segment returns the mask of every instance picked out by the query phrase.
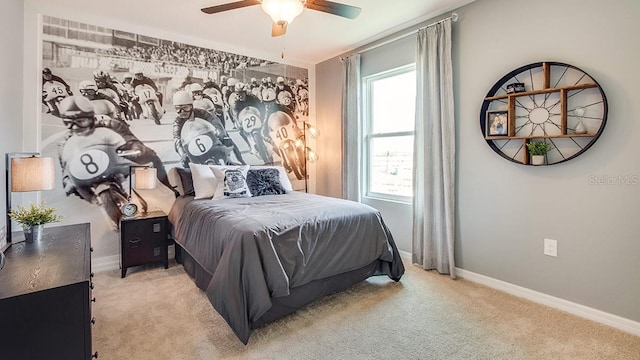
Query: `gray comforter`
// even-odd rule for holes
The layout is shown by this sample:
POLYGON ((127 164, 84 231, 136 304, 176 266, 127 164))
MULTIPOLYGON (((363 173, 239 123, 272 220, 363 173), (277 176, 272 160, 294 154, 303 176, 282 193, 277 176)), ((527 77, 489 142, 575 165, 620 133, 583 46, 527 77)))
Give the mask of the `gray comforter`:
POLYGON ((252 324, 271 308, 271 298, 289 295, 290 289, 321 279, 363 267, 376 261, 380 262, 374 275, 386 274, 397 282, 405 271, 391 235, 377 210, 365 205, 350 201, 297 192, 292 192, 285 195, 272 195, 256 197, 218 200, 194 200, 190 198, 177 199, 169 215, 174 228, 176 240, 212 277, 206 292, 215 309, 224 317, 241 341, 247 343, 252 324))

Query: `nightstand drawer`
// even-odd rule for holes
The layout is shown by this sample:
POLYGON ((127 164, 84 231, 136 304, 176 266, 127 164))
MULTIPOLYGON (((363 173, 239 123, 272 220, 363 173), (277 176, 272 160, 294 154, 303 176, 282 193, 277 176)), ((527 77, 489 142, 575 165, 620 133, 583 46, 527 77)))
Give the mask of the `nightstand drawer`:
POLYGON ((168 220, 165 214, 161 212, 153 212, 143 216, 139 216, 134 218, 122 219, 120 223, 120 237, 122 277, 126 275, 127 268, 152 263, 157 263, 162 262, 168 267, 167 239, 168 235, 168 220))

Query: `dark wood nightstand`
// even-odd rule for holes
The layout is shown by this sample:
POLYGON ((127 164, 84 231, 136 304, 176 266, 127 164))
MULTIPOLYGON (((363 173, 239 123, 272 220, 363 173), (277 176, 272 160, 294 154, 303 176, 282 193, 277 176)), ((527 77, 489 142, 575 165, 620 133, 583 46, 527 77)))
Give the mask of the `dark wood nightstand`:
POLYGON ((144 265, 154 263, 163 263, 166 270, 168 267, 168 219, 166 214, 161 211, 154 211, 144 214, 139 214, 134 217, 121 219, 120 224, 121 275, 122 279, 126 276, 126 272, 129 267, 144 265))

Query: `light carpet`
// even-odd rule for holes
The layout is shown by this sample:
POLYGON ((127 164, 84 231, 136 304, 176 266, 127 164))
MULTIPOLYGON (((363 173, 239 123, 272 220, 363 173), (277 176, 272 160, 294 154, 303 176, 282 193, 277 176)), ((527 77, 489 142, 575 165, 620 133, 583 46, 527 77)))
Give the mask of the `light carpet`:
POLYGON ((93 330, 93 348, 102 360, 297 359, 555 359, 610 359, 614 360, 640 359, 640 337, 519 298, 461 279, 457 280, 410 265, 405 259, 406 273, 398 284, 385 277, 374 277, 343 292, 320 300, 278 321, 254 330, 247 345, 243 345, 210 304, 204 292, 197 288, 179 264, 171 261, 170 268, 148 266, 131 269, 125 279, 121 279, 119 270, 100 273, 95 276, 93 315, 97 320, 93 330))

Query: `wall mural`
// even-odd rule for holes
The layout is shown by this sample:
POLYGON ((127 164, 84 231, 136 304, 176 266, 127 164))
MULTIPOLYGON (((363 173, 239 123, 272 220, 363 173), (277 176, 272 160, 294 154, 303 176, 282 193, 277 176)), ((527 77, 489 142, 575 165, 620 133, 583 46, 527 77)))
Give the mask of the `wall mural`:
POLYGON ((53 17, 43 16, 43 43, 41 149, 43 155, 58 157, 60 165, 57 195, 49 196, 49 204, 74 214, 86 210, 82 216, 91 217, 92 227, 96 216, 101 216, 106 229, 114 229, 119 220, 119 206, 128 198, 129 165, 152 165, 158 169, 158 180, 170 191, 166 172, 172 167, 188 167, 189 162, 204 164, 272 164, 285 166, 295 190, 306 190, 306 159, 309 150, 304 143, 309 107, 308 70, 246 56, 53 17))

